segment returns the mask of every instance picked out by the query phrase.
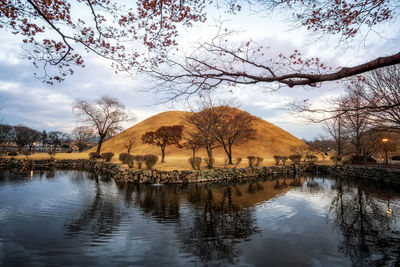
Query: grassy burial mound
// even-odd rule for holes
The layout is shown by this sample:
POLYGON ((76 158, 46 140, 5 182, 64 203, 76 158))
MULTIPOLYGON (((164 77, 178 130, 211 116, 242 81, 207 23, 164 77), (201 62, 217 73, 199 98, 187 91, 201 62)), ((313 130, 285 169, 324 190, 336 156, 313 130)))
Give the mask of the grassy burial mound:
MULTIPOLYGON (((280 128, 266 121, 254 116, 252 127, 256 132, 254 138, 242 144, 233 145, 233 158, 239 157, 243 158, 242 162, 238 167, 243 167, 247 166, 247 156, 252 155, 265 158, 263 164, 274 162, 273 155, 289 155, 294 154, 298 147, 305 146, 303 142, 294 136, 280 128)), ((102 152, 112 152, 116 155, 113 161, 118 161, 118 153, 127 152, 127 146, 130 140, 135 140, 130 152, 135 155, 154 154, 160 157, 161 153, 159 147, 142 143, 142 136, 149 131, 154 131, 163 126, 183 125, 187 131, 189 128, 185 122, 185 116, 189 112, 181 111, 168 111, 153 116, 133 126, 110 139, 105 142, 102 147, 102 152)), ((165 164, 157 163, 156 168, 164 170, 181 169, 190 169, 188 158, 192 155, 192 151, 179 148, 176 145, 166 146, 165 155, 165 164)), ((215 161, 215 167, 222 167, 227 157, 222 147, 214 149, 213 154, 215 161)), ((200 149, 195 155, 205 158, 207 155, 205 149, 200 149)), ((232 108, 232 111, 239 112, 245 112, 240 110, 232 108)), ((95 151, 94 147, 91 151, 95 151)))

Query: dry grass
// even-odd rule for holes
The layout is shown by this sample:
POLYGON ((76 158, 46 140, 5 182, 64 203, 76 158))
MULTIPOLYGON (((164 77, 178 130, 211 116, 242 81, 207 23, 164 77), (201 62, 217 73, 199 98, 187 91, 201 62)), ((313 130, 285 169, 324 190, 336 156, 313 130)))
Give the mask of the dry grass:
MULTIPOLYGON (((248 167, 247 156, 252 155, 265 158, 260 166, 275 165, 273 155, 287 155, 294 154, 297 148, 301 146, 306 146, 303 142, 294 136, 280 128, 272 124, 257 117, 256 116, 252 127, 257 131, 255 139, 243 144, 233 146, 233 158, 242 157, 242 161, 237 168, 248 167)), ((119 164, 118 155, 126 151, 125 145, 128 139, 133 137, 137 140, 131 151, 131 154, 154 154, 159 156, 159 161, 161 158, 161 153, 159 147, 152 146, 142 143, 141 137, 145 132, 157 130, 160 126, 184 125, 184 118, 187 112, 181 111, 171 111, 158 114, 143 121, 137 124, 106 141, 102 147, 102 153, 107 152, 113 152, 115 155, 111 162, 119 164)), ((165 164, 157 163, 154 169, 163 170, 173 170, 192 169, 187 159, 192 155, 190 151, 178 148, 175 146, 170 146, 166 148, 165 164)), ((55 159, 88 159, 88 153, 95 151, 95 147, 89 151, 82 153, 57 153, 55 159)), ((215 165, 216 168, 222 168, 227 157, 222 147, 214 149, 215 165)), ((36 153, 28 157, 31 159, 50 159, 48 153, 36 153)), ((205 158, 206 154, 204 150, 200 150, 196 155, 205 158)), ((15 158, 26 158, 20 155, 15 158)), ((206 163, 202 161, 202 167, 206 163)), ((289 160, 286 164, 290 164, 289 160)))
MULTIPOLYGON (((88 152, 84 152, 82 153, 56 153, 55 159, 88 159, 88 152)), ((41 152, 37 152, 33 154, 31 154, 28 158, 31 160, 39 160, 50 159, 50 157, 48 153, 41 152)), ((23 155, 19 155, 14 157, 14 158, 19 159, 25 159, 27 158, 23 155)))
MULTIPOLYGON (((246 162, 245 158, 250 155, 263 157, 265 161, 269 161, 273 162, 273 155, 288 155, 293 154, 297 147, 306 145, 303 142, 289 133, 270 123, 259 118, 255 117, 253 128, 257 131, 255 139, 243 144, 233 146, 233 158, 240 157, 246 162)), ((132 149, 130 154, 155 154, 160 156, 160 150, 158 147, 142 144, 141 137, 146 131, 153 131, 162 126, 180 125, 184 125, 184 116, 188 113, 181 111, 171 111, 158 114, 135 125, 105 142, 102 147, 102 152, 114 152, 116 156, 123 152, 127 152, 124 146, 127 142, 128 138, 135 137, 136 143, 132 149)), ((191 151, 178 148, 175 146, 170 146, 166 148, 166 165, 173 166, 174 163, 178 169, 188 165, 187 158, 191 156, 191 151)), ((225 161, 226 155, 222 147, 214 149, 214 157, 216 158, 217 166, 225 161)), ((205 151, 200 150, 197 155, 205 158, 206 154, 205 151)), ((90 150, 95 152, 95 149, 90 150)))

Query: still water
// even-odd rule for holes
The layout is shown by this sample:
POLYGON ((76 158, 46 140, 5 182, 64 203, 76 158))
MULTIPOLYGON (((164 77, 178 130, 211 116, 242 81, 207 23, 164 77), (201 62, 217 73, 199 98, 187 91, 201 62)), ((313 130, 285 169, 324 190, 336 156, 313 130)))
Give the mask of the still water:
POLYGON ((0 265, 7 266, 42 265, 101 265, 105 266, 126 265, 155 266, 221 265, 256 266, 400 266, 400 194, 390 189, 379 189, 325 177, 301 177, 294 179, 260 180, 228 185, 193 184, 189 185, 167 185, 163 186, 116 184, 113 179, 76 171, 55 171, 57 172, 0 173, 0 265))

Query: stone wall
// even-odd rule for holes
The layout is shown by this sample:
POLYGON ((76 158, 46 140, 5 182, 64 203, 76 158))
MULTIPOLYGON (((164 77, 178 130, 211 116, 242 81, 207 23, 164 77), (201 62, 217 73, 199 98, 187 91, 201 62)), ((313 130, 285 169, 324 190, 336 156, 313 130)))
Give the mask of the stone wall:
POLYGON ((112 176, 117 181, 122 181, 136 183, 182 183, 205 182, 225 181, 260 177, 275 176, 273 177, 293 176, 293 167, 289 166, 268 166, 248 168, 230 169, 192 170, 170 171, 148 170, 133 170, 127 169, 120 165, 106 162, 86 159, 70 160, 25 160, 4 158, 0 160, 0 169, 38 170, 57 169, 83 170, 112 176))
POLYGON ((343 166, 337 166, 319 165, 314 168, 314 172, 327 173, 336 176, 344 177, 364 182, 370 182, 391 185, 400 186, 400 169, 384 168, 364 166, 349 165, 343 166))

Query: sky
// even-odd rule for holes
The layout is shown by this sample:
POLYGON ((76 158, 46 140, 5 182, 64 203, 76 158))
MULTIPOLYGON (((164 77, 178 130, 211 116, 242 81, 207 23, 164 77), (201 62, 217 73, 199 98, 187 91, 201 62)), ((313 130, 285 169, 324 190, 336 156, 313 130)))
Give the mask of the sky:
MULTIPOLYGON (((103 95, 111 96, 120 100, 136 119, 124 124, 125 129, 159 112, 171 110, 188 110, 187 103, 183 102, 158 104, 163 96, 152 92, 142 92, 152 82, 139 75, 133 78, 121 73, 115 74, 108 61, 90 54, 85 54, 86 68, 76 68, 75 73, 60 84, 48 85, 34 77, 35 68, 21 56, 23 52, 20 40, 9 32, 1 31, 0 40, 0 120, 11 125, 23 124, 38 130, 58 130, 69 132, 78 125, 72 106, 76 99, 82 99, 91 102, 103 95)), ((240 31, 235 37, 238 42, 251 39, 270 46, 273 51, 289 52, 298 49, 311 56, 318 56, 326 63, 333 66, 350 66, 378 56, 388 55, 400 47, 400 29, 393 24, 385 24, 378 30, 379 34, 371 33, 366 40, 356 40, 352 45, 341 45, 335 37, 325 37, 318 40, 304 29, 290 29, 287 18, 281 14, 267 15, 244 8, 238 15, 230 15, 210 7, 208 14, 208 21, 180 31, 179 43, 182 50, 189 52, 194 48, 197 42, 210 40, 215 34, 215 22, 223 20, 225 27, 240 31)), ((240 108, 247 111, 284 129, 299 138, 311 139, 320 135, 328 135, 322 125, 309 123, 301 116, 287 109, 291 102, 307 100, 317 106, 323 106, 327 99, 334 98, 343 95, 343 83, 331 82, 312 89, 300 87, 290 88, 283 88, 271 94, 266 83, 253 86, 237 86, 230 92, 223 90, 213 93, 214 98, 223 99, 233 98, 240 104, 240 108)))

